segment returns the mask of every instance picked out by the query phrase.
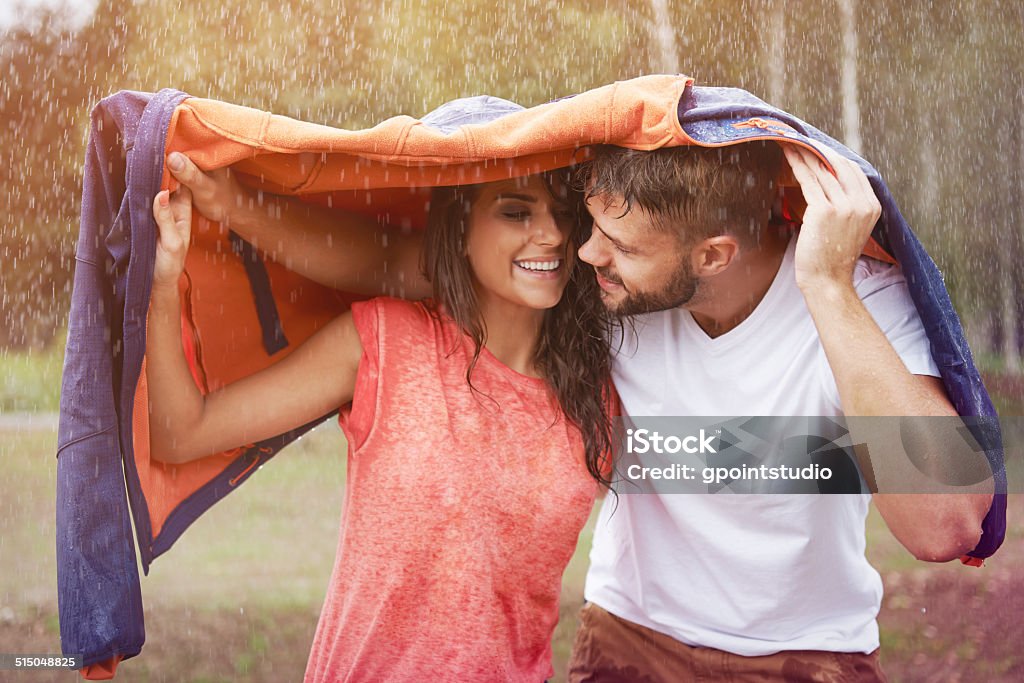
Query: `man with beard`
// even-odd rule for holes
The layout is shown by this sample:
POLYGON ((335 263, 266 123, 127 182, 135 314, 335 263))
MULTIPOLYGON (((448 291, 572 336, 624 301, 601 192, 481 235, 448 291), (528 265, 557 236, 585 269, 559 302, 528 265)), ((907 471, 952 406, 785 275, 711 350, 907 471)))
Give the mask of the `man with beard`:
MULTIPOLYGON (((835 175, 811 151, 792 145, 753 142, 721 149, 682 147, 645 152, 607 146, 583 172, 594 229, 578 255, 595 267, 605 305, 620 316, 634 316, 636 335, 626 335, 614 361, 614 379, 625 413, 632 416, 738 415, 777 416, 957 415, 945 393, 924 332, 899 267, 860 256, 881 211, 864 173, 852 162, 824 149, 835 175), (807 204, 800 229, 772 219, 783 155, 800 186, 807 204)), ((864 557, 868 495, 629 495, 607 496, 596 528, 582 614, 569 673, 570 681, 812 680, 885 680, 878 663, 881 578, 864 557)), ((953 560, 976 546, 990 495, 874 495, 873 500, 895 537, 920 560, 953 560)))

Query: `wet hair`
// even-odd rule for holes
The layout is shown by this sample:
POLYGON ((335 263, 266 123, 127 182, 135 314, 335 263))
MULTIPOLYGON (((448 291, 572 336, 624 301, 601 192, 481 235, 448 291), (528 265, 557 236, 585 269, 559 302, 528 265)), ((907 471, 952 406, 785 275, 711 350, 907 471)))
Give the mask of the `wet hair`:
POLYGON ((585 191, 587 200, 604 201, 606 208, 622 197, 624 216, 635 207, 649 217, 654 229, 675 231, 684 243, 692 243, 713 236, 729 234, 746 243, 756 241, 762 228, 768 223, 776 193, 776 184, 783 157, 781 148, 775 142, 753 141, 726 147, 712 148, 684 146, 647 151, 640 151, 607 145, 594 146, 594 159, 579 167, 573 184, 585 191))
MULTIPOLYGON (((601 303, 593 267, 576 259, 561 300, 545 312, 533 360, 567 419, 579 429, 583 441, 587 468, 595 480, 607 487, 610 483, 612 443, 611 418, 608 411, 611 387, 609 336, 614 322, 601 303)), ((431 197, 424 246, 422 265, 424 274, 433 287, 433 311, 437 316, 441 310, 455 322, 474 343, 475 351, 466 372, 467 383, 473 388, 472 374, 486 339, 486 329, 475 293, 472 274, 465 250, 471 208, 479 192, 479 184, 436 188, 431 197)), ((573 210, 574 224, 569 236, 569 249, 577 248, 583 242, 591 226, 582 195, 570 188, 568 170, 544 173, 545 184, 552 197, 567 200, 573 210), (555 173, 565 182, 556 183, 555 173)))

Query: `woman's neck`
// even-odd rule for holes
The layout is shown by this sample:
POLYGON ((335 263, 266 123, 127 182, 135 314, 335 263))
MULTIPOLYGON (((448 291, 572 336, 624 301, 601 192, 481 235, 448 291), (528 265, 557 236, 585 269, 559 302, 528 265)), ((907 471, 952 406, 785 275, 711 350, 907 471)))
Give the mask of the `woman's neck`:
POLYGON ((546 311, 542 309, 532 309, 499 300, 485 303, 481 302, 481 315, 485 324, 486 334, 484 344, 490 353, 503 364, 521 374, 534 377, 540 377, 534 358, 546 311))

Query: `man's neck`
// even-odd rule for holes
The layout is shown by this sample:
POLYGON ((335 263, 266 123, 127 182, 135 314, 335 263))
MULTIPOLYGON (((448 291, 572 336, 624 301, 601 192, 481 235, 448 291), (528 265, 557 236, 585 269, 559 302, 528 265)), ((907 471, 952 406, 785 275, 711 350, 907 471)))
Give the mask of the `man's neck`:
POLYGON ((726 270, 712 277, 704 279, 692 303, 685 306, 701 329, 712 339, 725 334, 738 326, 754 312, 770 288, 780 268, 790 240, 790 234, 766 230, 760 246, 742 251, 733 261, 726 270))

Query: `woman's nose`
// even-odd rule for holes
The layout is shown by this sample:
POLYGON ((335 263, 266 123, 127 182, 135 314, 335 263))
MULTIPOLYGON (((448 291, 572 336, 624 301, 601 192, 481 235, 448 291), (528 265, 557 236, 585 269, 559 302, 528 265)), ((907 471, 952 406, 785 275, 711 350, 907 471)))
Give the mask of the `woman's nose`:
POLYGON ((533 218, 531 228, 532 228, 533 238, 538 245, 547 246, 559 246, 565 241, 565 235, 555 216, 549 212, 540 212, 533 218))

